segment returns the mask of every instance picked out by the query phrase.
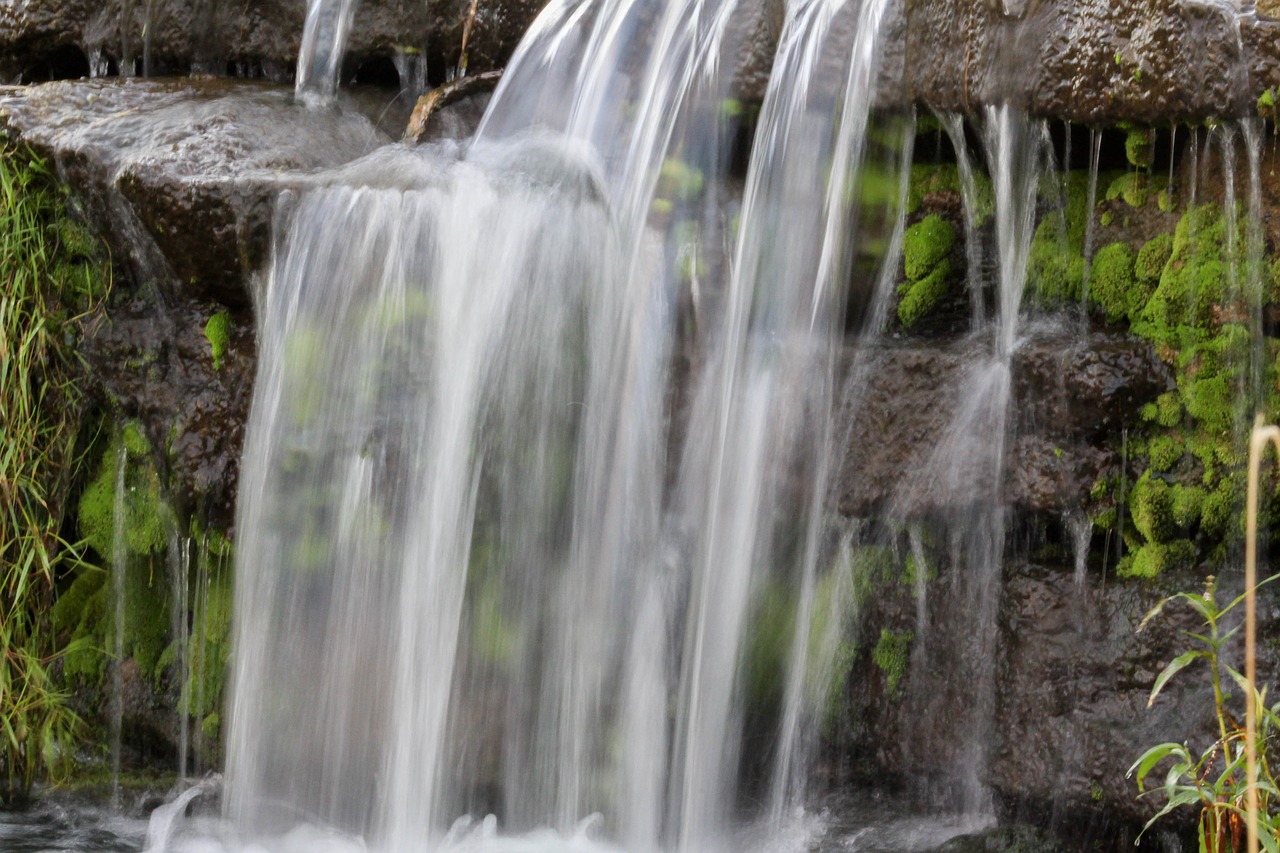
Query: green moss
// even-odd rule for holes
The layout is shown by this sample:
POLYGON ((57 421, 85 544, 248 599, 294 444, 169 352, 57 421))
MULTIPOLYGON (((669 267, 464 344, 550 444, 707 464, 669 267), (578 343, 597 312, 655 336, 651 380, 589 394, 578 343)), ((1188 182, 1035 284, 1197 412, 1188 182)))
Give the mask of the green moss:
POLYGON ((1155 402, 1145 405, 1140 412, 1141 417, 1144 421, 1154 423, 1162 427, 1169 428, 1175 427, 1182 422, 1183 409, 1180 395, 1176 392, 1165 392, 1159 396, 1155 402))
POLYGON ((1139 252, 1137 256, 1134 269, 1135 275, 1138 281, 1148 285, 1157 283, 1160 278, 1173 250, 1173 238, 1171 234, 1162 233, 1146 243, 1139 252))
POLYGON ((950 264, 944 261, 936 266, 930 274, 920 281, 906 283, 900 287, 901 299, 897 310, 898 317, 903 326, 909 329, 915 326, 920 319, 928 314, 948 291, 948 280, 950 273, 950 264))
POLYGON ((1111 507, 1095 515, 1092 520, 1094 526, 1101 530, 1109 530, 1113 528, 1117 522, 1118 514, 1116 508, 1111 507))
POLYGON ((1159 210, 1165 213, 1172 213, 1176 208, 1172 193, 1168 188, 1160 190, 1157 195, 1157 205, 1159 210))
POLYGON ((78 507, 78 518, 81 535, 100 556, 109 561, 115 554, 114 546, 117 480, 122 447, 126 466, 123 498, 125 545, 129 554, 142 555, 159 552, 166 545, 169 525, 169 510, 161 495, 159 478, 149 459, 150 446, 135 428, 128 428, 103 453, 95 477, 83 492, 78 507))
POLYGON ((1080 253, 1071 249, 1059 235, 1059 230, 1051 219, 1047 218, 1038 226, 1030 248, 1028 267, 1028 283, 1041 300, 1047 303, 1076 302, 1080 299, 1084 274, 1084 259, 1080 253))
POLYGON ((108 660, 105 650, 105 641, 107 625, 107 572, 83 565, 77 571, 75 580, 59 597, 52 610, 52 620, 57 631, 69 639, 69 649, 63 659, 64 676, 71 678, 81 676, 96 684, 105 674, 108 660))
POLYGON ((1199 523, 1206 494, 1203 488, 1196 486, 1186 486, 1178 484, 1171 487, 1171 508, 1174 522, 1179 528, 1186 529, 1192 528, 1199 523))
POLYGON ((1127 244, 1117 242, 1109 244, 1098 251, 1094 258, 1091 269, 1089 294, 1091 301, 1101 307, 1109 320, 1114 322, 1128 317, 1145 303, 1145 294, 1137 285, 1134 274, 1134 254, 1127 244))
POLYGON ((1114 213, 1108 210, 1103 213, 1100 218, 1100 224, 1104 227, 1110 227, 1114 222, 1114 213))
POLYGON ((1230 479, 1223 479, 1214 490, 1206 493, 1201 504, 1200 530, 1203 534, 1213 537, 1222 537, 1227 535, 1232 520, 1236 513, 1236 506, 1243 503, 1242 490, 1236 489, 1230 479))
POLYGON ((1236 396, 1226 377, 1221 375, 1215 375, 1190 381, 1185 391, 1185 396, 1188 413, 1207 429, 1219 432, 1229 432, 1235 420, 1234 405, 1236 401, 1236 396))
POLYGON ((911 281, 919 281, 932 273, 937 265, 946 259, 955 243, 956 235, 952 225, 937 214, 926 217, 906 230, 903 241, 904 268, 907 279, 911 281))
POLYGON ((1190 563, 1194 559, 1195 551, 1193 544, 1185 539, 1164 543, 1148 543, 1140 547, 1136 552, 1122 560, 1118 568, 1118 574, 1123 577, 1153 578, 1169 568, 1190 563))
POLYGON ((1125 143, 1126 156, 1130 164, 1139 168, 1149 169, 1153 162, 1155 134, 1152 129, 1132 129, 1128 132, 1125 143))
POLYGON ((896 699, 899 695, 901 683, 906 674, 909 661, 910 646, 913 639, 912 631, 892 631, 888 629, 882 629, 879 639, 872 653, 872 661, 885 674, 887 690, 890 696, 896 699))
POLYGON ((1168 346, 1183 347, 1207 337, 1214 320, 1214 308, 1224 300, 1227 280, 1223 259, 1225 248, 1224 224, 1218 205, 1206 204, 1189 211, 1180 219, 1173 238, 1171 255, 1163 270, 1158 284, 1147 303, 1134 320, 1132 330, 1156 343, 1168 346))
POLYGON ((1147 452, 1150 468, 1154 471, 1160 473, 1168 472, 1179 460, 1183 454, 1183 445, 1170 435, 1158 435, 1152 437, 1148 443, 1147 452))
POLYGON ((1130 514, 1135 528, 1147 542, 1159 542, 1168 540, 1172 536, 1174 529, 1172 506, 1172 498, 1168 484, 1162 480, 1152 477, 1150 472, 1145 472, 1133 487, 1129 501, 1130 514))
POLYGON ((1151 181, 1147 175, 1140 173, 1127 173, 1115 179, 1106 190, 1105 197, 1107 201, 1122 199, 1131 207, 1140 207, 1146 204, 1151 187, 1151 181))
MULTIPOLYGON (((962 187, 958 169, 955 164, 916 164, 911 167, 909 181, 906 213, 911 216, 921 209, 926 196, 937 193, 952 193, 962 196, 962 187)), ((975 209, 970 212, 974 220, 973 225, 981 226, 994 212, 994 189, 988 177, 980 172, 974 174, 976 196, 975 209)))
POLYGON ((216 313, 209 318, 204 329, 204 334, 210 345, 213 365, 216 371, 220 369, 229 344, 230 328, 230 314, 225 310, 216 313))

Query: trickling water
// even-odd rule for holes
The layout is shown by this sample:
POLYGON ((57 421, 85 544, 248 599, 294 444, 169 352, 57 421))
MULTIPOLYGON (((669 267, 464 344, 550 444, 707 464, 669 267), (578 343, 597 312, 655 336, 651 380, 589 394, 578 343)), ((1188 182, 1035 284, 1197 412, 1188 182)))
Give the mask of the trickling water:
POLYGON ((1200 133, 1198 128, 1192 127, 1191 132, 1190 155, 1190 185, 1188 195, 1188 210, 1193 210, 1197 203, 1200 166, 1200 154, 1199 147, 1200 133))
POLYGON ((190 740, 190 698, 186 688, 189 675, 189 647, 190 641, 189 618, 189 579, 191 538, 181 536, 175 524, 170 533, 168 545, 168 569, 171 586, 170 616, 172 641, 176 652, 173 666, 175 670, 180 691, 177 710, 178 746, 177 774, 180 780, 185 779, 187 775, 190 740))
POLYGON ((133 35, 132 31, 134 16, 134 5, 137 0, 122 0, 119 27, 121 43, 121 57, 119 65, 119 74, 123 77, 132 77, 136 75, 136 59, 134 55, 133 35))
POLYGON ((910 526, 908 533, 911 551, 911 557, 914 561, 914 572, 916 607, 916 638, 923 648, 927 640, 928 628, 928 559, 924 544, 924 530, 920 524, 910 526))
POLYGON ((298 58, 295 92, 298 99, 309 106, 317 107, 331 104, 336 96, 346 47, 358 0, 308 0, 307 13, 298 58))
POLYGON ((156 25, 155 13, 157 0, 145 0, 142 35, 143 45, 142 73, 145 78, 153 75, 152 53, 154 29, 156 25))
POLYGON ((971 297, 973 327, 980 327, 985 321, 985 300, 983 294, 983 261, 982 246, 979 233, 979 205, 977 185, 964 128, 964 117, 959 114, 937 114, 940 122, 951 141, 955 155, 965 213, 964 217, 966 265, 966 284, 971 297))
POLYGON ((1077 587, 1084 588, 1087 576, 1087 562, 1090 544, 1092 537, 1093 522, 1085 512, 1079 511, 1073 511, 1064 516, 1064 525, 1070 534, 1074 560, 1074 581, 1077 587))
POLYGON ((1096 214, 1097 192, 1102 134, 1096 129, 1091 129, 1090 141, 1089 182, 1088 186, 1083 249, 1083 257, 1084 261, 1081 300, 1081 311, 1082 319, 1087 325, 1089 288, 1093 254, 1093 246, 1096 229, 1096 214))
POLYGON ((125 442, 121 439, 116 454, 116 477, 113 512, 112 555, 111 569, 113 613, 109 741, 111 776, 111 803, 113 810, 120 807, 121 742, 124 698, 123 679, 125 608, 125 574, 127 570, 128 555, 126 522, 127 514, 126 473, 128 454, 125 442))
POLYGON ((907 478, 897 499, 904 508, 926 495, 929 502, 945 509, 944 528, 948 533, 952 581, 965 602, 970 628, 957 661, 963 672, 953 677, 965 715, 964 742, 955 744, 956 792, 951 802, 967 814, 990 817, 994 806, 984 781, 994 725, 995 703, 994 691, 1000 573, 1005 546, 1008 512, 1003 505, 1002 486, 1010 417, 1011 361, 1018 339, 1018 320, 1034 223, 1037 193, 1048 144, 1047 127, 1008 106, 989 109, 984 137, 995 191, 995 223, 998 271, 997 313, 990 325, 975 332, 992 340, 986 354, 966 369, 956 409, 934 447, 926 452, 917 471, 907 478))
POLYGON ((428 90, 427 76, 426 49, 397 46, 394 51, 393 61, 399 77, 401 91, 411 98, 417 98, 428 90))
POLYGON ((1246 152, 1249 183, 1244 254, 1245 278, 1242 307, 1245 314, 1244 323, 1249 330, 1252 348, 1247 378, 1246 391, 1252 404, 1247 411, 1261 410, 1266 398, 1265 342, 1262 313, 1265 300, 1265 237, 1263 230, 1261 195, 1261 161, 1265 124, 1261 119, 1252 118, 1241 120, 1241 130, 1246 152))

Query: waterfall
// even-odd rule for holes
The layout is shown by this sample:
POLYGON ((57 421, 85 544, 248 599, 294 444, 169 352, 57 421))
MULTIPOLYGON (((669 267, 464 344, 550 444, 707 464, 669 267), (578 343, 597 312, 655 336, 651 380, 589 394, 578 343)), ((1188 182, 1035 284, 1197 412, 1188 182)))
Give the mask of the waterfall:
MULTIPOLYGON (((386 149, 281 201, 270 279, 259 307, 259 372, 247 438, 237 522, 236 657, 225 803, 243 831, 268 836, 313 821, 362 836, 382 850, 421 850, 425 838, 447 845, 456 816, 495 813, 508 833, 549 826, 567 838, 593 812, 603 816, 594 830, 635 850, 732 850, 741 806, 762 794, 771 834, 804 804, 812 735, 838 645, 849 581, 824 513, 830 476, 837 359, 854 253, 884 251, 858 242, 858 195, 887 0, 810 0, 790 7, 740 204, 725 182, 735 134, 728 68, 737 48, 734 0, 552 2, 517 52, 475 140, 466 148, 386 149), (767 681, 782 685, 776 696, 748 696, 755 633, 782 627, 785 638, 767 681), (768 735, 778 746, 766 756, 743 751, 744 740, 768 735), (780 626, 757 625, 771 601, 780 602, 780 626), (773 711, 748 718, 748 702, 773 711)), ((881 326, 892 274, 854 275, 854 303, 881 326)), ((901 246, 902 221, 886 216, 901 246)))

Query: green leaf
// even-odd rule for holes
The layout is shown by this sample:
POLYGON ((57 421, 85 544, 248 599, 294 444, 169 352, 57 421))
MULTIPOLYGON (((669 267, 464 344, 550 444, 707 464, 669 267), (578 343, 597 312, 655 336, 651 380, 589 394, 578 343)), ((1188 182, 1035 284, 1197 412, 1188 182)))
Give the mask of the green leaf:
POLYGON ((1137 772, 1136 783, 1141 791, 1146 777, 1157 763, 1172 755, 1177 755, 1185 758, 1189 764, 1190 757, 1185 747, 1179 743, 1168 742, 1160 744, 1149 749, 1130 767, 1126 774, 1126 778, 1133 777, 1136 770, 1137 772))
POLYGON ((1157 676, 1148 700, 1147 707, 1151 707, 1160 692, 1168 682, 1171 677, 1197 659, 1208 656, 1204 651, 1194 650, 1182 654, 1169 663, 1161 673, 1157 676))

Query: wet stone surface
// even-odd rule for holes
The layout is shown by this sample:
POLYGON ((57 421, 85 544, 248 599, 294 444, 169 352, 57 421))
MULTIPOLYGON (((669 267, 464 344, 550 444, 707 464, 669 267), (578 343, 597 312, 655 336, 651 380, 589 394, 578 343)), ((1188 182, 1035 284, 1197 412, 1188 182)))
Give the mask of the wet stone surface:
POLYGON ((180 513, 200 513, 225 530, 231 524, 241 442, 255 368, 250 286, 267 259, 275 200, 282 188, 304 185, 315 173, 356 159, 390 140, 357 109, 311 110, 293 104, 292 92, 282 87, 221 81, 152 81, 100 80, 0 89, 0 129, 51 162, 74 192, 79 212, 108 241, 117 275, 106 317, 94 325, 84 345, 96 391, 102 402, 121 418, 138 419, 160 458, 155 460, 168 475, 170 495, 180 513), (228 314, 230 332, 225 353, 216 363, 204 327, 220 311, 228 314))

